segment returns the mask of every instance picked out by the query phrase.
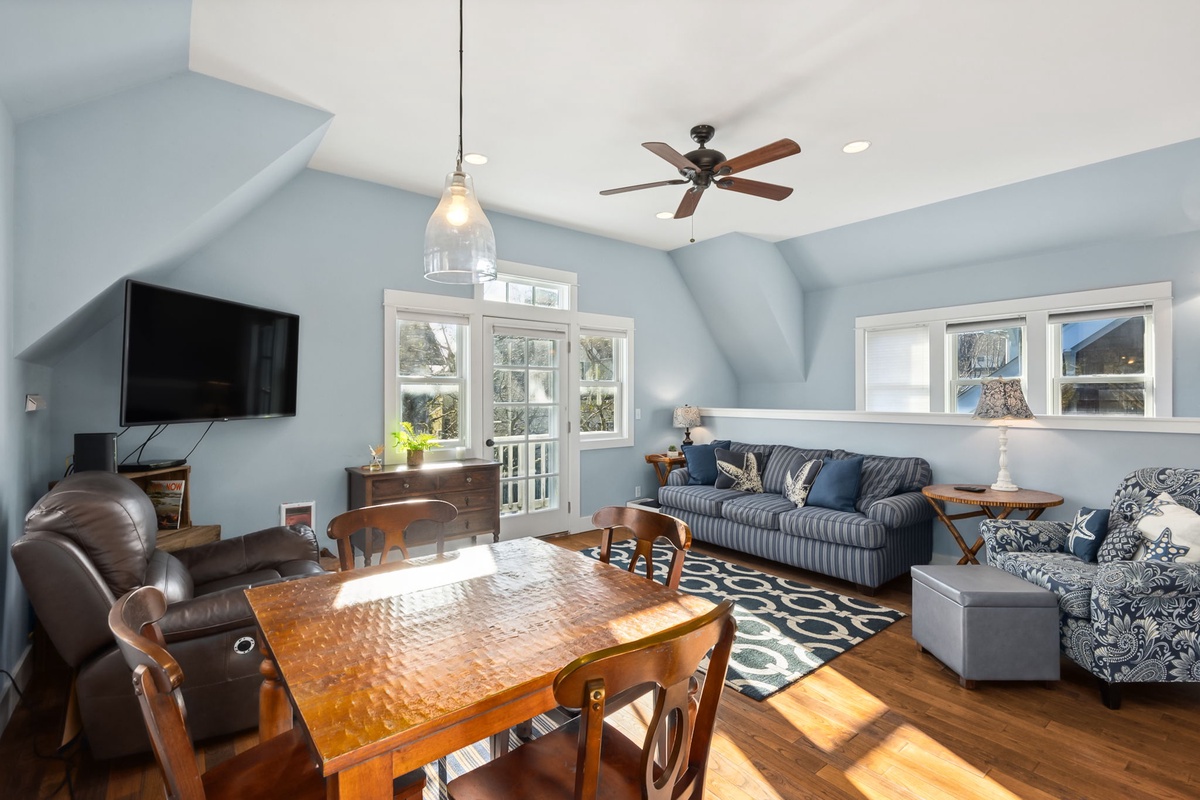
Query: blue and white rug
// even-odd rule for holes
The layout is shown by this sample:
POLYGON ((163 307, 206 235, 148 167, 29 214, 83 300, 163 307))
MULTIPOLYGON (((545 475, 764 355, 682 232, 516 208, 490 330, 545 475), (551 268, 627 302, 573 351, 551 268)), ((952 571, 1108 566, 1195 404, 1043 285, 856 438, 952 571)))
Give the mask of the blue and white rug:
MULTIPOLYGON (((873 603, 830 592, 692 551, 687 553, 679 589, 717 603, 733 598, 738 630, 726 679, 727 685, 754 699, 763 700, 903 618, 904 613, 873 603)), ((613 545, 612 563, 627 570, 633 547, 632 540, 613 545)), ((669 565, 669 553, 665 547, 655 547, 654 572, 661 582, 669 565)), ((581 551, 589 557, 599 558, 599 547, 581 551)))

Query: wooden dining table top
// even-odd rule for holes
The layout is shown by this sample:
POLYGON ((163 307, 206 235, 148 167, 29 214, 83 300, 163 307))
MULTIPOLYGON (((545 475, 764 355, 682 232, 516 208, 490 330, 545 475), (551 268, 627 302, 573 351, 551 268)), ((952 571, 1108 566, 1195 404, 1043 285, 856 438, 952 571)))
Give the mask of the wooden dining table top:
POLYGON ((555 545, 528 538, 461 549, 449 553, 251 588, 246 593, 272 656, 327 776, 391 751, 397 772, 419 766, 555 707, 551 684, 558 671, 583 654, 650 635, 712 610, 713 604, 555 545))

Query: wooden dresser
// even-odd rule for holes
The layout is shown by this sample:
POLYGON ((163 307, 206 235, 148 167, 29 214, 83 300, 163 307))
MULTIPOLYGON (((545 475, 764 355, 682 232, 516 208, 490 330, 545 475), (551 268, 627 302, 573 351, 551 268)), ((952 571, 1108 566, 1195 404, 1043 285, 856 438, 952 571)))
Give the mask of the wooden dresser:
POLYGON ((440 525, 428 523, 421 529, 414 529, 409 539, 411 544, 424 544, 437 540, 439 554, 444 539, 491 534, 494 541, 499 541, 499 463, 482 459, 467 459, 459 461, 428 462, 418 468, 401 465, 386 466, 379 470, 370 470, 359 467, 348 467, 348 508, 352 509, 402 500, 422 498, 443 500, 454 504, 460 513, 454 521, 440 525))

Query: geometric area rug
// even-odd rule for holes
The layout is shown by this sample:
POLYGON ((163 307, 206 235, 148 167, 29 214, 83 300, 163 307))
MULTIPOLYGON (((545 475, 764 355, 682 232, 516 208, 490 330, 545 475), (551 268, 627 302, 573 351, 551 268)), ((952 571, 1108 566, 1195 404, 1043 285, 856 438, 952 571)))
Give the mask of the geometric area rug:
MULTIPOLYGON (((685 559, 679 590, 718 603, 728 598, 735 601, 734 614, 738 627, 725 684, 753 699, 762 701, 906 616, 903 612, 773 575, 689 550, 685 559)), ((613 545, 612 564, 627 570, 633 547, 632 539, 613 545)), ((655 547, 654 572, 661 583, 669 564, 669 547, 655 547)), ((599 547, 581 551, 589 557, 599 558, 599 547)))

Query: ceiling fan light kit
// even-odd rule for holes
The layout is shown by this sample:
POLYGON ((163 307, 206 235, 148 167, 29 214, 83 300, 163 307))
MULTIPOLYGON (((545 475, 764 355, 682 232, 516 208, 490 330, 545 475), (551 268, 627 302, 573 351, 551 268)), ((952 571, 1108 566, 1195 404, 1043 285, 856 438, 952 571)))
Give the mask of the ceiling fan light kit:
POLYGON ((463 172, 463 0, 459 1, 459 130, 456 169, 447 176, 441 200, 427 224, 424 241, 424 274, 426 278, 441 283, 464 284, 484 283, 496 279, 496 250, 494 232, 476 197, 470 176, 463 172))
POLYGON ((689 217, 693 214, 703 194, 710 186, 778 201, 788 198, 793 190, 789 187, 729 176, 802 152, 800 146, 791 139, 782 139, 729 160, 719 151, 706 147, 716 131, 712 125, 696 125, 691 130, 691 137, 700 147, 684 155, 664 142, 644 142, 644 147, 675 166, 682 178, 602 190, 600 195, 609 195, 661 186, 690 184, 673 218, 677 219, 689 217))

